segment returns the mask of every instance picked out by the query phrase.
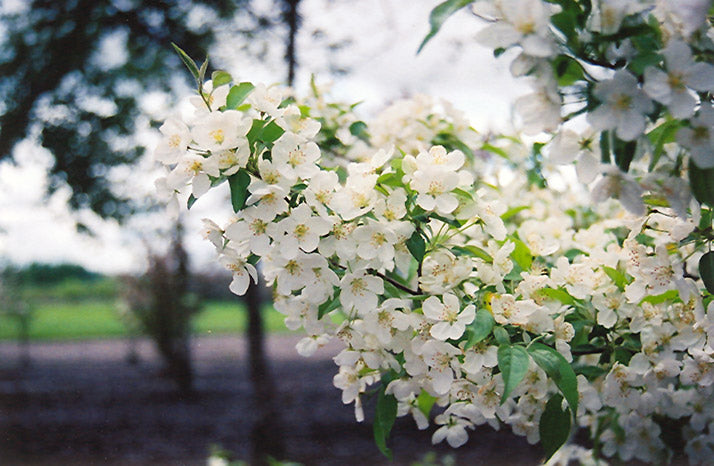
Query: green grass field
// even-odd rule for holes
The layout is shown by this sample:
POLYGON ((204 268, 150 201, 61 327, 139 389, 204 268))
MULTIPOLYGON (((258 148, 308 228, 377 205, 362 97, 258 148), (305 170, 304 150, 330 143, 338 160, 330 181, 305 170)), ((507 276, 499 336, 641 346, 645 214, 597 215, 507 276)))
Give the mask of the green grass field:
MULTIPOLYGON (((117 309, 111 301, 102 300, 69 303, 44 303, 35 308, 30 324, 30 340, 71 340, 120 337, 129 335, 127 329, 120 319, 117 309)), ((246 329, 247 315, 241 303, 225 301, 211 301, 204 304, 204 310, 194 319, 194 330, 199 334, 240 333, 246 329)), ((271 332, 288 332, 283 323, 283 316, 271 307, 267 307, 264 311, 266 331, 271 332)), ((11 317, 0 314, 0 340, 16 339, 18 335, 19 323, 11 317)))

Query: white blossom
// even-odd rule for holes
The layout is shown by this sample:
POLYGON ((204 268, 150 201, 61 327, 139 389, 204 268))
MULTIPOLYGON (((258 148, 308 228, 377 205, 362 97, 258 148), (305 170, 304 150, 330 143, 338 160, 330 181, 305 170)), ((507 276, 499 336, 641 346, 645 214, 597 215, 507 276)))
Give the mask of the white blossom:
POLYGON ((589 121, 596 130, 614 130, 619 138, 628 141, 638 138, 645 131, 645 115, 653 110, 653 105, 651 101, 639 87, 636 78, 628 72, 623 70, 618 70, 611 79, 598 82, 595 86, 593 94, 601 102, 598 107, 587 115, 589 121))

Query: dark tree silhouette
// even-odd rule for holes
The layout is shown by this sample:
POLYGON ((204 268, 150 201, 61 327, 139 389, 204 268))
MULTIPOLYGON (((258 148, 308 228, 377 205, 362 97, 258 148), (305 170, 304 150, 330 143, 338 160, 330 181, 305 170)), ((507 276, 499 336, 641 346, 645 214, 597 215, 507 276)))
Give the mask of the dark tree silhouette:
POLYGON ((296 41, 300 25, 300 16, 298 12, 298 6, 301 0, 282 0, 281 4, 282 8, 282 21, 287 25, 288 29, 286 44, 285 60, 288 68, 287 73, 287 83, 290 87, 294 85, 295 75, 298 64, 297 58, 296 41))
POLYGON ((188 82, 179 59, 170 47, 171 41, 181 44, 186 51, 195 56, 204 56, 214 39, 214 31, 240 14, 250 16, 255 27, 241 31, 247 34, 274 25, 269 19, 254 16, 248 5, 251 0, 125 0, 30 0, 20 12, 1 11, 0 21, 5 30, 0 53, 0 161, 14 156, 13 149, 18 142, 28 137, 37 141, 51 152, 55 162, 50 171, 50 193, 64 185, 71 187, 70 207, 75 208, 90 208, 104 218, 126 218, 136 206, 113 191, 106 175, 112 167, 135 162, 144 151, 132 138, 140 111, 138 98, 147 91, 170 91, 178 85, 177 77, 188 82))

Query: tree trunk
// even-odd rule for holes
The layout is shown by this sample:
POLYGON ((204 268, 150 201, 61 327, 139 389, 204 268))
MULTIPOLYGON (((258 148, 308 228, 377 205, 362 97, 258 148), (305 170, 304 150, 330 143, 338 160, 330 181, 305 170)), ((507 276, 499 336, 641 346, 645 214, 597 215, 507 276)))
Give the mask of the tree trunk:
POLYGON ((284 444, 281 430, 282 426, 279 417, 280 410, 276 402, 274 381, 268 367, 265 353, 263 319, 261 311, 262 304, 261 287, 257 285, 249 286, 249 288, 244 298, 248 314, 248 330, 247 328, 249 366, 255 411, 255 419, 251 434, 251 464, 256 465, 268 464, 268 456, 277 459, 283 458, 284 452, 284 444))
POLYGON ((287 84, 292 87, 294 84, 295 74, 297 66, 296 44, 296 40, 299 27, 300 18, 297 10, 300 0, 283 0, 283 20, 288 27, 288 33, 285 59, 288 66, 288 71, 287 84))
POLYGON ((26 368, 30 366, 31 362, 30 351, 30 339, 29 334, 30 316, 27 314, 22 314, 19 319, 20 329, 19 335, 20 357, 20 364, 22 368, 26 368))

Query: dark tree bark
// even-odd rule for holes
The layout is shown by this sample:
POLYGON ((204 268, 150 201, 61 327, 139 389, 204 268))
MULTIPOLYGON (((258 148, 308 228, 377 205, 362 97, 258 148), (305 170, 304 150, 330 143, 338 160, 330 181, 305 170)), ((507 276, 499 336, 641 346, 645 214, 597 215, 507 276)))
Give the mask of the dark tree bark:
POLYGON ((247 328, 249 366, 255 410, 254 423, 251 433, 251 464, 258 465, 268 465, 268 457, 283 459, 285 450, 282 432, 282 424, 280 420, 280 411, 275 394, 275 384, 267 360, 264 343, 265 339, 262 311, 262 305, 265 301, 261 293, 262 289, 258 284, 249 287, 244 299, 248 314, 248 330, 247 328))
POLYGON ((19 317, 19 325, 20 329, 19 334, 20 358, 20 364, 22 368, 27 368, 31 365, 30 346, 30 336, 29 334, 30 318, 29 314, 24 314, 19 317))
POLYGON ((297 67, 296 39, 300 24, 300 17, 298 13, 298 6, 301 0, 283 0, 283 11, 282 15, 284 23, 288 26, 288 32, 285 59, 288 68, 287 85, 294 86, 295 74, 297 67))

